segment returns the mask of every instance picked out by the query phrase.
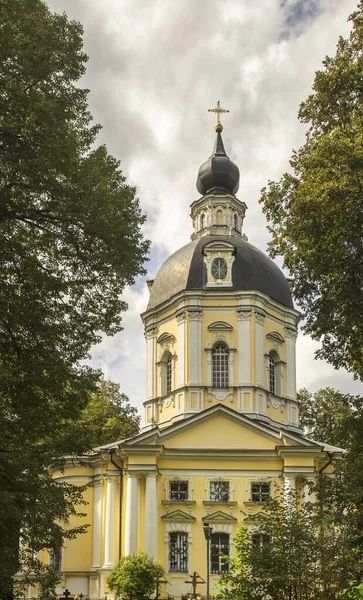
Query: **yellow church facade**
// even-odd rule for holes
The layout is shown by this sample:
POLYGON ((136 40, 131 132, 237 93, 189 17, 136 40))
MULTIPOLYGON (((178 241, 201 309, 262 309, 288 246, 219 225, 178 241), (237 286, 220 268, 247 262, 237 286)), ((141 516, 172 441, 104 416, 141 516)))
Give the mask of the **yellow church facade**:
MULTIPOLYGON (((59 595, 67 588, 72 594, 82 594, 93 599, 112 596, 107 587, 107 576, 122 555, 144 551, 162 563, 169 583, 165 593, 178 597, 191 591, 189 574, 195 571, 206 581, 207 552, 203 526, 208 523, 212 528, 209 561, 211 592, 225 566, 220 559, 221 553, 233 556, 235 534, 241 525, 248 527, 253 535, 257 530, 252 517, 263 509, 263 504, 271 497, 281 497, 292 489, 300 490, 327 463, 330 452, 339 450, 305 438, 299 426, 298 403, 296 399, 296 344, 298 313, 293 306, 288 282, 275 264, 249 242, 243 232, 246 204, 238 199, 239 171, 226 154, 221 136, 222 126, 217 124, 215 145, 211 156, 199 169, 197 187, 201 197, 190 205, 194 231, 190 242, 166 260, 154 280, 148 282, 150 295, 148 307, 142 315, 146 346, 146 375, 145 426, 137 436, 94 449, 87 458, 88 467, 72 460, 64 472, 55 472, 53 476, 76 485, 92 483, 85 494, 86 506, 81 508, 85 515, 78 521, 89 525, 86 533, 66 542, 59 557, 42 557, 57 564, 61 577, 59 595)), ((205 585, 198 588, 200 594, 205 594, 205 585)))

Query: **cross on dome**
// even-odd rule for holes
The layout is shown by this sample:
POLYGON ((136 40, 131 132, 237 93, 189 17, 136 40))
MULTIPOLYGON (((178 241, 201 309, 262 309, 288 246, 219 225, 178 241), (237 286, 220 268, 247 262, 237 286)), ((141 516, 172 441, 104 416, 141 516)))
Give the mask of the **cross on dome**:
POLYGON ((222 132, 223 128, 223 127, 220 122, 220 114, 225 113, 229 113, 229 110, 221 108, 220 102, 218 99, 216 107, 212 109, 208 109, 208 112, 211 112, 216 113, 217 117, 217 124, 214 129, 218 132, 222 132))

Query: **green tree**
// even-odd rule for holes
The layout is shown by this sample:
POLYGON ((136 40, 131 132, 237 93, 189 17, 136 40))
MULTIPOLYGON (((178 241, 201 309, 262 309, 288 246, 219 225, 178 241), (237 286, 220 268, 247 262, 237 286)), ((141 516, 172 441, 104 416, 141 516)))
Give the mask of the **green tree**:
POLYGON ((76 84, 85 71, 86 56, 82 49, 82 26, 65 15, 52 14, 43 0, 8 0, 0 3, 0 305, 0 562, 0 597, 8 593, 9 576, 17 570, 18 535, 32 550, 59 545, 64 534, 60 523, 76 510, 77 502, 81 502, 81 491, 51 481, 48 466, 62 468, 64 454, 80 453, 87 450, 85 436, 75 434, 75 426, 92 393, 96 392, 100 374, 83 365, 91 346, 99 341, 102 334, 112 335, 121 329, 121 312, 127 308, 121 297, 124 287, 133 283, 135 277, 142 272, 148 245, 142 238, 141 228, 144 221, 134 189, 126 184, 119 162, 109 154, 104 146, 96 147, 99 126, 94 124, 87 106, 87 92, 76 84))
POLYGON ((307 435, 313 438, 346 449, 345 455, 335 464, 334 494, 338 500, 330 506, 335 507, 336 513, 334 518, 344 532, 345 543, 355 567, 351 575, 353 580, 359 583, 363 580, 363 557, 362 553, 363 541, 363 397, 346 394, 342 394, 330 388, 325 388, 313 394, 304 389, 300 391, 298 395, 301 413, 301 423, 307 435))
POLYGON ((300 106, 299 117, 302 122, 309 124, 305 143, 298 151, 294 151, 290 163, 293 173, 285 173, 279 182, 270 182, 262 191, 260 202, 267 217, 272 238, 269 254, 283 256, 285 266, 293 277, 293 292, 304 317, 303 329, 315 339, 321 341, 321 347, 316 354, 331 363, 335 368, 344 367, 359 377, 363 378, 363 296, 362 292, 363 250, 362 238, 363 132, 363 4, 361 0, 357 11, 350 16, 353 28, 348 39, 339 38, 335 57, 328 57, 323 61, 324 69, 316 73, 312 94, 300 106))
POLYGON ((303 428, 307 435, 318 441, 344 448, 346 448, 349 442, 349 438, 351 431, 349 425, 354 413, 354 406, 358 398, 347 394, 343 394, 329 387, 317 391, 314 395, 306 389, 299 390, 297 397, 300 404, 299 416, 300 418, 300 426, 303 428))
POLYGON ((156 587, 156 575, 163 575, 163 569, 159 563, 145 553, 133 554, 121 558, 119 562, 110 575, 107 580, 110 590, 115 592, 116 598, 127 598, 130 600, 144 600, 152 595, 156 587))
POLYGON ((102 378, 99 383, 97 392, 91 394, 89 402, 82 412, 79 421, 75 424, 78 431, 82 427, 90 449, 113 442, 130 437, 138 433, 140 422, 140 418, 136 408, 130 405, 128 397, 119 391, 120 385, 113 382, 102 378))
POLYGON ((235 558, 231 560, 230 572, 222 575, 219 582, 219 588, 224 598, 232 600, 338 600, 345 597, 344 590, 355 573, 354 557, 350 555, 345 528, 337 525, 335 519, 337 514, 336 507, 337 496, 327 477, 323 476, 317 487, 318 499, 316 504, 302 502, 298 509, 294 493, 282 502, 276 500, 264 508, 263 513, 255 524, 257 528, 254 534, 249 535, 243 526, 235 538, 235 558))

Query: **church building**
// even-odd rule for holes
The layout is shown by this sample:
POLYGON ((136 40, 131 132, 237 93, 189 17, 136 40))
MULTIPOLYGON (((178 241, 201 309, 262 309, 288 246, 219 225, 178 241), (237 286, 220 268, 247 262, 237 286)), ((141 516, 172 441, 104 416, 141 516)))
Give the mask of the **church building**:
MULTIPOLYGON (((296 370, 295 347, 299 314, 294 308, 288 281, 274 262, 249 242, 242 231, 247 205, 238 199, 239 169, 226 155, 219 116, 222 111, 218 102, 215 144, 210 158, 200 166, 197 178, 198 198, 191 203, 192 240, 168 258, 148 285, 150 294, 147 308, 142 315, 146 344, 146 375, 145 426, 138 435, 92 450, 87 467, 73 462, 53 476, 76 485, 93 482, 85 494, 86 506, 81 509, 88 514, 77 522, 90 524, 86 533, 66 542, 57 560, 62 579, 58 592, 68 591, 95 599, 112 596, 107 587, 107 578, 121 556, 144 551, 162 563, 167 577, 166 595, 178 597, 191 591, 190 574, 195 571, 206 581, 207 549, 203 525, 212 527, 209 560, 211 594, 221 571, 229 567, 221 562, 220 553, 233 556, 235 534, 242 525, 256 532, 256 517, 266 500, 286 490, 301 490, 302 482, 313 478, 335 448, 307 439, 299 426, 299 408, 296 396, 296 370)), ((201 584, 197 590, 204 596, 207 587, 201 584)))

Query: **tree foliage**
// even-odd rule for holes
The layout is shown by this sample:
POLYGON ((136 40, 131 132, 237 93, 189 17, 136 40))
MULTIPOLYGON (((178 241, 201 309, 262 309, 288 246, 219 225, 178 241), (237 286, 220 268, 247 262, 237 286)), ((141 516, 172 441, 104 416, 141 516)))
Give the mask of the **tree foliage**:
POLYGON ((120 386, 112 381, 101 379, 98 388, 97 392, 91 394, 90 399, 87 405, 83 410, 81 414, 80 420, 75 424, 78 431, 82 428, 86 437, 89 449, 130 437, 138 433, 139 429, 140 419, 136 408, 130 405, 128 397, 119 390, 120 386))
POLYGON ((80 491, 51 481, 48 466, 62 467, 62 456, 87 450, 85 436, 77 435, 75 426, 92 393, 96 392, 100 374, 83 365, 92 344, 98 342, 102 334, 112 335, 121 329, 121 313, 126 307, 120 293, 142 272, 148 245, 142 238, 141 227, 144 220, 133 188, 127 185, 118 161, 109 154, 104 146, 95 146, 99 126, 94 124, 87 106, 87 91, 78 86, 77 81, 85 72, 86 56, 82 49, 82 26, 65 15, 52 14, 43 0, 8 0, 1 3, 0 40, 0 340, 0 539, 1 584, 17 567, 15 541, 20 534, 34 551, 58 543, 62 534, 60 523, 70 515, 81 498, 80 491))
POLYGON ((121 558, 118 564, 107 579, 108 586, 110 590, 115 592, 116 598, 127 598, 130 600, 144 600, 152 595, 156 587, 156 575, 163 575, 163 570, 160 564, 154 561, 154 559, 145 553, 133 554, 121 558))
POLYGON ((346 449, 345 455, 336 460, 333 445, 329 453, 329 460, 316 476, 315 483, 298 488, 298 497, 293 493, 282 499, 278 498, 262 507, 260 517, 251 523, 260 537, 260 543, 253 543, 253 538, 243 525, 234 540, 235 556, 231 561, 230 572, 221 576, 218 586, 224 598, 234 600, 336 600, 358 598, 362 590, 363 566, 363 398, 342 394, 330 388, 325 388, 313 394, 304 389, 299 392, 301 423, 307 436, 346 449), (334 477, 328 475, 330 460, 334 466, 334 477), (308 489, 310 494, 314 493, 316 502, 312 503, 306 495, 308 489))
POLYGON ((356 576, 357 580, 363 580, 363 556, 362 552, 363 544, 363 397, 346 394, 342 394, 330 388, 326 388, 312 394, 305 390, 301 390, 297 396, 300 402, 301 422, 307 435, 324 442, 333 444, 346 450, 345 454, 335 465, 335 492, 337 500, 332 506, 336 506, 336 514, 335 519, 346 532, 346 541, 352 561, 356 564, 356 576))
POLYGON ((255 535, 259 535, 260 542, 256 543, 243 525, 235 538, 235 558, 231 560, 230 572, 222 575, 218 586, 224 599, 236 600, 338 600, 346 597, 345 591, 357 577, 355 558, 350 553, 348 533, 342 520, 337 527, 337 498, 334 486, 324 475, 317 485, 318 503, 304 502, 297 507, 295 493, 282 501, 273 501, 263 509, 263 513, 255 524, 255 535))
POLYGON ((272 256, 281 255, 284 259, 284 265, 293 277, 293 293, 302 311, 305 331, 322 344, 316 355, 331 363, 335 368, 344 367, 359 377, 363 377, 363 303, 362 284, 363 262, 362 228, 363 222, 362 201, 363 179, 363 0, 350 18, 353 28, 348 39, 339 38, 335 57, 328 57, 323 61, 324 69, 316 73, 312 94, 300 106, 299 117, 302 122, 309 124, 305 143, 298 151, 294 151, 290 162, 293 173, 285 173, 279 182, 269 182, 268 187, 263 189, 260 201, 267 217, 272 238, 270 252, 272 256))

